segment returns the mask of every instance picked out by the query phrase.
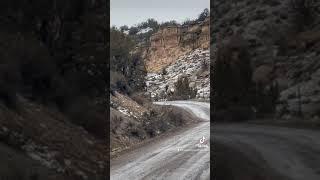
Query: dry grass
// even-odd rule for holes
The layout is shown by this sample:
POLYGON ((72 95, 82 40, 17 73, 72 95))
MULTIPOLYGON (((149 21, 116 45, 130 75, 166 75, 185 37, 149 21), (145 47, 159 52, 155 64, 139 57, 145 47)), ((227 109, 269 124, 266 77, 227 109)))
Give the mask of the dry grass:
POLYGON ((149 112, 147 111, 149 110, 145 107, 141 105, 135 101, 131 98, 127 96, 121 94, 117 92, 115 92, 113 96, 109 96, 111 97, 111 101, 119 106, 127 109, 131 112, 133 112, 135 116, 140 117, 145 113, 149 112))
POLYGON ((139 92, 141 93, 135 93, 130 96, 132 100, 133 100, 139 104, 139 105, 144 106, 150 106, 148 105, 152 104, 151 99, 146 97, 143 93, 144 92, 139 92))

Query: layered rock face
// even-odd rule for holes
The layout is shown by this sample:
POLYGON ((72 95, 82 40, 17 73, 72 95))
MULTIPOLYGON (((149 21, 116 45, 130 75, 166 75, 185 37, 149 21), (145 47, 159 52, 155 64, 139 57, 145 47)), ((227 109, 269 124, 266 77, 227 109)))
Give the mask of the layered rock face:
POLYGON ((165 67, 176 61, 180 56, 184 55, 193 50, 198 48, 205 49, 209 48, 210 35, 209 28, 209 17, 205 21, 186 26, 171 26, 165 27, 161 29, 156 33, 151 36, 150 41, 150 46, 145 48, 144 53, 144 57, 146 65, 148 72, 159 72, 165 67))
POLYGON ((220 44, 233 35, 237 33, 244 37, 249 44, 249 49, 252 59, 252 65, 254 70, 253 77, 253 81, 262 83, 266 85, 276 82, 279 84, 280 96, 280 101, 278 105, 278 113, 286 116, 289 114, 296 114, 300 107, 303 114, 310 117, 314 117, 319 116, 320 102, 319 80, 320 80, 319 72, 320 64, 319 60, 320 56, 320 45, 319 41, 320 23, 320 18, 317 16, 313 25, 304 30, 299 32, 293 32, 292 21, 294 17, 289 7, 290 0, 255 1, 245 0, 240 1, 224 0, 216 0, 214 4, 213 18, 215 19, 215 26, 211 29, 214 45, 220 44))
POLYGON ((147 90, 153 99, 157 100, 166 99, 171 92, 175 91, 175 84, 180 76, 188 77, 190 81, 189 86, 197 89, 197 98, 200 99, 210 100, 210 54, 209 50, 197 49, 189 53, 178 58, 175 63, 165 68, 165 74, 159 73, 148 73, 146 78, 147 90))

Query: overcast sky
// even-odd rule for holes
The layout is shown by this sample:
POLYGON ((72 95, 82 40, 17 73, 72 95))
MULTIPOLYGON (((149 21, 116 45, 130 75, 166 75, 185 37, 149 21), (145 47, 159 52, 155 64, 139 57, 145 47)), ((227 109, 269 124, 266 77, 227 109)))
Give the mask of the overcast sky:
POLYGON ((131 26, 137 24, 146 20, 150 18, 153 18, 159 22, 162 22, 171 20, 175 20, 178 22, 182 22, 187 19, 194 19, 206 8, 210 9, 210 0, 111 0, 110 3, 110 26, 115 25, 118 27, 125 25, 131 26))

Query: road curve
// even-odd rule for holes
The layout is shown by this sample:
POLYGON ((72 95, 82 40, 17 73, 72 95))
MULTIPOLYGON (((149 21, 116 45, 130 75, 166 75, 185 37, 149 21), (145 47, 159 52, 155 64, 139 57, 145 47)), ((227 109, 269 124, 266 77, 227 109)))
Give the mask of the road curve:
POLYGON ((159 142, 145 146, 139 149, 123 155, 120 157, 111 161, 110 179, 115 180, 120 180, 127 179, 138 180, 142 179, 149 180, 157 179, 174 180, 210 180, 210 139, 209 141, 210 133, 210 104, 208 103, 188 101, 169 101, 165 102, 158 102, 154 104, 163 105, 171 105, 183 108, 193 113, 198 117, 205 121, 196 125, 196 126, 178 134, 173 137, 159 141, 159 142))
MULTIPOLYGON (((319 131, 290 128, 247 124, 215 124, 213 134, 215 143, 221 144, 239 151, 256 164, 262 167, 267 167, 268 172, 274 172, 282 176, 284 178, 273 178, 271 179, 308 180, 320 180, 320 133, 319 131)), ((227 156, 227 158, 232 158, 231 156, 227 156)), ((232 168, 240 168, 238 166, 232 168)))

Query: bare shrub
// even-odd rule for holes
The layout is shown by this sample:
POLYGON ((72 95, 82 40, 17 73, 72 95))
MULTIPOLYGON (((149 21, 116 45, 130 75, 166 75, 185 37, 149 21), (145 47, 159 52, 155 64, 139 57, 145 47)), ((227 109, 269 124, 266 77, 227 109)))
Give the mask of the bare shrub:
POLYGON ((110 74, 110 86, 111 90, 119 90, 119 91, 127 94, 130 93, 130 88, 128 84, 127 80, 124 75, 119 72, 115 71, 111 71, 110 74))
POLYGON ((201 62, 201 70, 204 71, 209 70, 209 66, 210 68, 209 63, 204 60, 201 62))
POLYGON ((164 75, 162 76, 167 75, 167 71, 166 68, 163 68, 162 71, 162 75, 164 75))
POLYGON ((188 86, 190 82, 188 77, 180 76, 182 77, 179 77, 177 82, 175 84, 175 90, 173 94, 169 98, 169 99, 174 100, 183 100, 195 98, 197 93, 197 89, 188 86))
POLYGON ((145 121, 144 128, 147 134, 151 137, 157 136, 157 135, 168 131, 174 128, 180 127, 193 122, 198 121, 194 118, 192 114, 186 111, 176 107, 168 106, 153 106, 153 107, 149 115, 149 116, 146 117, 147 121, 145 121))
POLYGON ((139 92, 137 93, 133 93, 130 97, 139 104, 143 106, 148 105, 151 103, 151 100, 146 97, 143 93, 144 92, 139 92))
POLYGON ((151 120, 145 124, 145 130, 147 134, 151 137, 157 136, 159 134, 165 132, 170 129, 174 126, 173 122, 177 121, 178 117, 172 112, 172 108, 168 107, 164 107, 158 108, 160 107, 155 107, 151 110, 149 118, 148 116, 147 118, 151 120))
POLYGON ((110 118, 110 127, 111 133, 115 134, 117 133, 117 129, 118 129, 120 125, 123 120, 121 117, 116 116, 112 115, 112 111, 111 113, 110 118))

